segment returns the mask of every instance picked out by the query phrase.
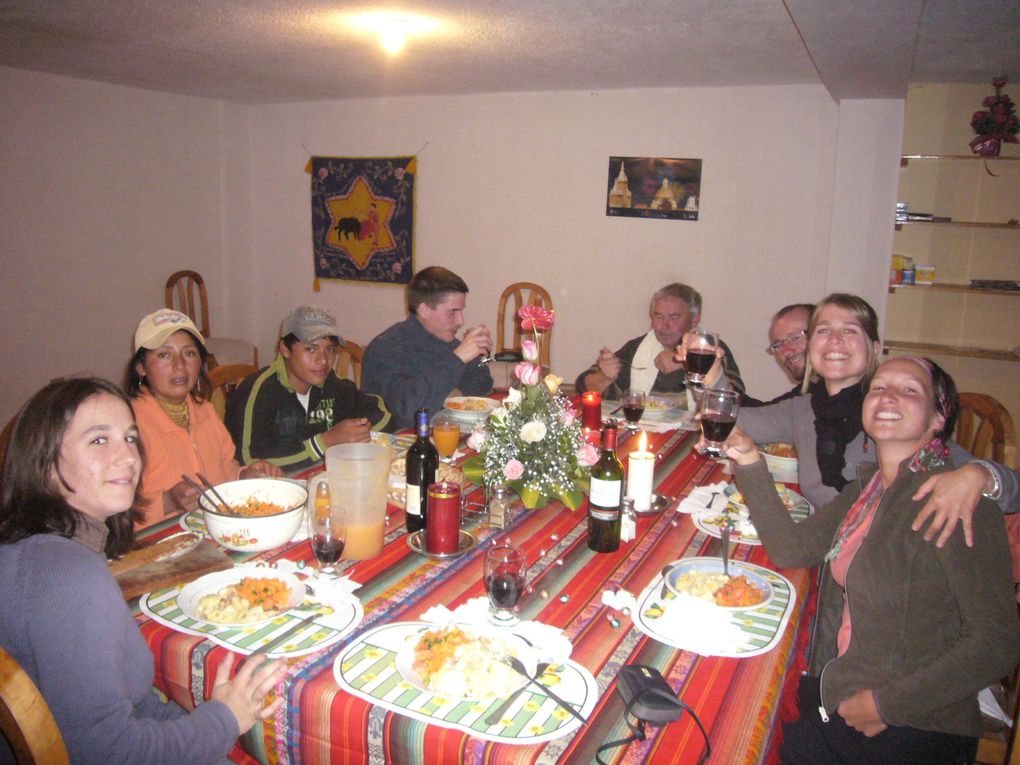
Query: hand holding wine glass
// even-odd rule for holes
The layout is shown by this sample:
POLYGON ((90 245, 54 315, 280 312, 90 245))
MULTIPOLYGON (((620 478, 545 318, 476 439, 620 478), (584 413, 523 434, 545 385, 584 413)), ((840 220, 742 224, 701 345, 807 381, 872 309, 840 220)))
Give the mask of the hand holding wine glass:
POLYGON ((699 414, 704 440, 704 453, 713 457, 724 457, 723 444, 734 428, 740 405, 740 393, 726 389, 707 389, 702 394, 699 409, 699 414))
POLYGON ((707 376, 716 360, 716 351, 719 345, 718 334, 695 326, 686 336, 684 345, 686 369, 687 367, 686 382, 693 384, 704 384, 707 376))
POLYGON ((494 346, 492 335, 488 328, 483 325, 478 325, 465 331, 463 338, 454 352, 465 364, 474 361, 480 364, 487 364, 493 362, 492 353, 494 346))
POLYGON ((487 548, 484 559, 484 583, 490 603, 490 609, 488 618, 491 623, 502 626, 510 626, 518 622, 515 608, 525 588, 527 564, 524 553, 508 543, 487 548))

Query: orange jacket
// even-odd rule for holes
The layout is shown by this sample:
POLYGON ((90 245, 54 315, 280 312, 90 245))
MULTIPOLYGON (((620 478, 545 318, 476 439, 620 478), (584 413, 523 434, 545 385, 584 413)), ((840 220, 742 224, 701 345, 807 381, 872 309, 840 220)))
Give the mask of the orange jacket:
POLYGON ((152 395, 147 391, 132 400, 135 416, 146 455, 145 464, 141 479, 142 497, 148 502, 142 509, 142 520, 136 524, 136 529, 161 521, 164 516, 164 493, 182 481, 182 474, 186 474, 197 482, 197 473, 201 472, 214 484, 237 479, 242 468, 234 458, 235 447, 228 432, 211 404, 207 402, 198 403, 188 396, 189 426, 185 429, 175 424, 152 395))

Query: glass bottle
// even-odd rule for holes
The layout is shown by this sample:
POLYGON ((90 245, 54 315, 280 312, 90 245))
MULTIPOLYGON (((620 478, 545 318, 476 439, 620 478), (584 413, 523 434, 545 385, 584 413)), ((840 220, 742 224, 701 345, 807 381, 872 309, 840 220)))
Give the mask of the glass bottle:
POLYGON ((592 468, 589 495, 588 530, 588 547, 597 552, 614 552, 619 549, 621 526, 621 504, 624 469, 615 452, 617 437, 616 422, 608 419, 604 424, 602 438, 602 447, 599 460, 592 468))
POLYGON ((621 541, 632 541, 636 536, 637 516, 633 498, 629 497, 624 497, 621 501, 621 531, 620 535, 621 541))
POLYGON ((435 482, 439 461, 438 451, 429 439, 429 422, 428 409, 418 409, 415 415, 417 437, 406 453, 406 498, 405 503, 407 532, 411 533, 423 530, 426 525, 428 487, 435 482))
POLYGON ((499 529, 504 529, 509 525, 511 518, 511 501, 508 495, 507 488, 503 486, 495 486, 490 489, 491 493, 488 506, 488 522, 491 527, 499 529))

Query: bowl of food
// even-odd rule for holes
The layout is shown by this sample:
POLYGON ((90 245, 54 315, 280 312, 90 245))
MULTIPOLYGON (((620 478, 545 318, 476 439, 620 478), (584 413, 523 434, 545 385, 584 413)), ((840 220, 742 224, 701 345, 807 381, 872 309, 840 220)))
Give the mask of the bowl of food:
POLYGON ((665 581, 666 587, 676 595, 683 593, 713 603, 719 608, 732 611, 753 610, 767 605, 774 597, 774 590, 770 582, 758 573, 735 562, 729 563, 729 576, 723 573, 723 564, 720 558, 697 557, 685 559, 674 564, 666 574, 665 581))
POLYGON ((490 398, 470 396, 448 397, 444 404, 446 413, 463 423, 473 424, 488 417, 490 413, 500 406, 499 402, 490 398))
POLYGON ((769 443, 758 446, 759 450, 763 455, 769 470, 775 480, 786 483, 797 483, 799 478, 797 452, 793 445, 786 443, 769 443))
POLYGON ((199 501, 209 536, 226 549, 243 552, 262 552, 281 546, 292 538, 301 526, 308 497, 306 488, 298 483, 283 479, 257 478, 238 480, 217 485, 215 489, 227 506, 221 505, 210 492, 203 494, 199 501))

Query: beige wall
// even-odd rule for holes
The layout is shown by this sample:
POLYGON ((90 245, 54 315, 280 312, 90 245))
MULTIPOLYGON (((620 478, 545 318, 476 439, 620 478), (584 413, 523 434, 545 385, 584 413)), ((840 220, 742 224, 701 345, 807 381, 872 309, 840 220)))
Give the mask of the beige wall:
POLYGON ((337 310, 345 333, 362 343, 402 315, 402 294, 396 288, 325 282, 319 294, 312 291, 308 178, 303 169, 309 154, 364 156, 419 153, 416 256, 417 267, 442 263, 463 274, 472 287, 467 320, 492 323, 497 295, 506 283, 524 278, 550 287, 560 316, 553 340, 554 369, 571 379, 604 343, 614 347, 645 329, 648 293, 671 279, 692 282, 706 297, 705 322, 721 331, 733 348, 752 392, 769 396, 788 385, 763 349, 767 319, 781 304, 819 298, 847 268, 864 274, 858 287, 871 301, 881 299, 884 270, 844 262, 845 250, 830 258, 835 188, 862 213, 838 222, 845 235, 872 248, 890 231, 868 203, 895 186, 896 172, 874 148, 901 136, 897 102, 835 105, 821 86, 512 94, 398 99, 245 107, 0 68, 5 117, 0 127, 4 277, 0 290, 7 331, 3 334, 4 384, 0 389, 0 417, 7 418, 28 395, 51 376, 81 371, 120 376, 137 318, 161 303, 164 277, 177 268, 196 267, 209 281, 215 333, 253 339, 269 359, 278 320, 294 304, 313 301, 337 310), (608 157, 613 154, 701 157, 704 161, 701 219, 698 223, 607 218, 604 213, 608 157))
MULTIPOLYGON (((910 290, 889 297, 886 337, 951 345, 967 345, 1008 351, 1020 344, 1020 297, 910 290)), ((912 210, 951 217, 956 220, 1003 222, 1011 218, 1020 218, 1020 162, 990 162, 986 171, 983 161, 913 161, 900 174, 899 200, 910 203, 912 210)), ((1018 280, 1020 230, 957 228, 932 228, 913 225, 895 236, 895 252, 913 257, 916 263, 935 264, 937 282, 968 284, 972 278, 1018 280)), ((990 85, 915 85, 907 94, 903 154, 970 154, 969 142, 974 136, 969 124, 971 115, 992 92, 990 85)), ((933 357, 952 374, 961 390, 991 394, 1009 409, 1015 421, 1020 417, 1020 363, 945 356, 933 357)), ((1005 144, 1002 155, 1020 157, 1020 147, 1005 144)))

